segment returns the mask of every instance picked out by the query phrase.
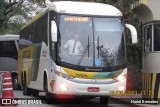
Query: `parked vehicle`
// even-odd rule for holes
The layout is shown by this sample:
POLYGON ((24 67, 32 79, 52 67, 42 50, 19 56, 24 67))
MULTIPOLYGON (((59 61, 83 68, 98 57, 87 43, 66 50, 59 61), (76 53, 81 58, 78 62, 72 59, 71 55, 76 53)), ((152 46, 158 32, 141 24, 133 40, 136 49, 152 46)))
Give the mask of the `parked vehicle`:
POLYGON ((18 81, 17 77, 18 79, 17 64, 18 55, 19 43, 19 35, 5 34, 7 35, 0 35, 0 71, 9 71, 11 74, 12 75, 13 89, 18 89, 19 85, 18 86, 18 81))

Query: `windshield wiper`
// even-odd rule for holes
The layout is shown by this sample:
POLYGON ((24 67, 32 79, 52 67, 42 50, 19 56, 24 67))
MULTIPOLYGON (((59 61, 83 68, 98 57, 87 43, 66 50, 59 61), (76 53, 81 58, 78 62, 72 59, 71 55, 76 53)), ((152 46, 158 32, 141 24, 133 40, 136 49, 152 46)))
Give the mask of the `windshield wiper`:
POLYGON ((99 35, 97 39, 98 44, 97 48, 98 52, 98 60, 99 58, 99 53, 100 49, 99 42, 99 35))
POLYGON ((102 58, 109 67, 111 67, 111 63, 109 59, 110 59, 110 57, 109 53, 107 49, 103 47, 103 45, 99 47, 100 53, 100 54, 102 58))
POLYGON ((104 55, 102 55, 100 56, 104 59, 107 59, 107 61, 110 68, 111 66, 110 62, 108 58, 110 56, 107 55, 106 57, 105 53, 106 54, 108 54, 108 50, 107 49, 103 47, 103 45, 100 46, 99 41, 99 37, 98 35, 97 41, 98 47, 97 45, 98 55, 98 60, 100 55, 100 54, 104 54, 104 55), (105 50, 105 51, 104 52, 104 50, 105 50), (104 58, 104 56, 105 56, 105 57, 104 58))
POLYGON ((89 45, 90 47, 89 40, 89 34, 88 36, 88 46, 87 44, 88 48, 88 59, 89 57, 89 45))
POLYGON ((99 59, 101 49, 103 48, 103 45, 100 46, 99 41, 99 36, 98 36, 97 40, 98 44, 97 42, 98 46, 97 47, 98 53, 98 57, 99 59))
POLYGON ((84 51, 82 55, 78 61, 77 66, 80 65, 81 61, 82 63, 83 58, 85 55, 88 49, 88 59, 89 57, 89 46, 90 48, 89 39, 89 34, 88 36, 88 44, 84 51))

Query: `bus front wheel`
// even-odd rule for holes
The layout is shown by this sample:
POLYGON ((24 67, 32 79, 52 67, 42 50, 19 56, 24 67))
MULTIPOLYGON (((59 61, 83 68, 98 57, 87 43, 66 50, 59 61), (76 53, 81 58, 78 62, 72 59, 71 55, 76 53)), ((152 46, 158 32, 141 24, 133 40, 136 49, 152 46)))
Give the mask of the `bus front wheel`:
POLYGON ((18 75, 14 74, 12 76, 12 80, 13 88, 14 90, 18 90, 19 88, 18 79, 18 75))
POLYGON ((48 92, 48 85, 47 76, 45 74, 44 79, 44 90, 46 93, 46 100, 47 104, 51 104, 52 102, 52 98, 51 100, 52 96, 51 93, 48 92))
POLYGON ((32 89, 32 95, 36 97, 39 95, 39 91, 37 90, 32 89))

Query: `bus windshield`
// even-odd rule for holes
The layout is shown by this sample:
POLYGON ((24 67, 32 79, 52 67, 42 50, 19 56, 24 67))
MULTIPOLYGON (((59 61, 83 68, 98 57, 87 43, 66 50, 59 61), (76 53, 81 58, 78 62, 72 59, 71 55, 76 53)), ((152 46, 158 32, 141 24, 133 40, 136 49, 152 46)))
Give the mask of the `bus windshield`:
POLYGON ((60 42, 59 46, 60 52, 59 51, 60 60, 63 62, 75 65, 84 66, 90 66, 92 67, 97 66, 102 67, 113 66, 117 66, 125 63, 126 59, 125 52, 125 45, 123 31, 124 29, 121 22, 121 18, 114 18, 88 17, 84 16, 84 17, 80 16, 62 15, 60 17, 59 30, 60 28, 60 42))
POLYGON ((17 60, 17 57, 18 53, 14 39, 13 41, 0 41, 0 57, 7 57, 12 58, 17 60))
POLYGON ((11 71, 9 72, 13 71, 17 71, 16 65, 18 57, 17 59, 18 55, 18 53, 16 45, 14 40, 9 40, 11 41, 0 41, 0 65, 1 63, 0 67, 0 71, 11 71))

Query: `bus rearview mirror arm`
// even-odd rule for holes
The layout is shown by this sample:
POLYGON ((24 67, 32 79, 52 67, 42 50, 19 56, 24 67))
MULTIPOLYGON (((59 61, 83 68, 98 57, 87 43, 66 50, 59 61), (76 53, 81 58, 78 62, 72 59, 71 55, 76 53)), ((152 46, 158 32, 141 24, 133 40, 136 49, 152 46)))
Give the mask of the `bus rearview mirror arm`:
POLYGON ((130 30, 132 39, 132 44, 136 44, 137 42, 137 31, 134 26, 133 26, 129 24, 125 24, 126 27, 130 30))
POLYGON ((51 32, 52 42, 57 42, 57 26, 55 21, 51 21, 51 32))

